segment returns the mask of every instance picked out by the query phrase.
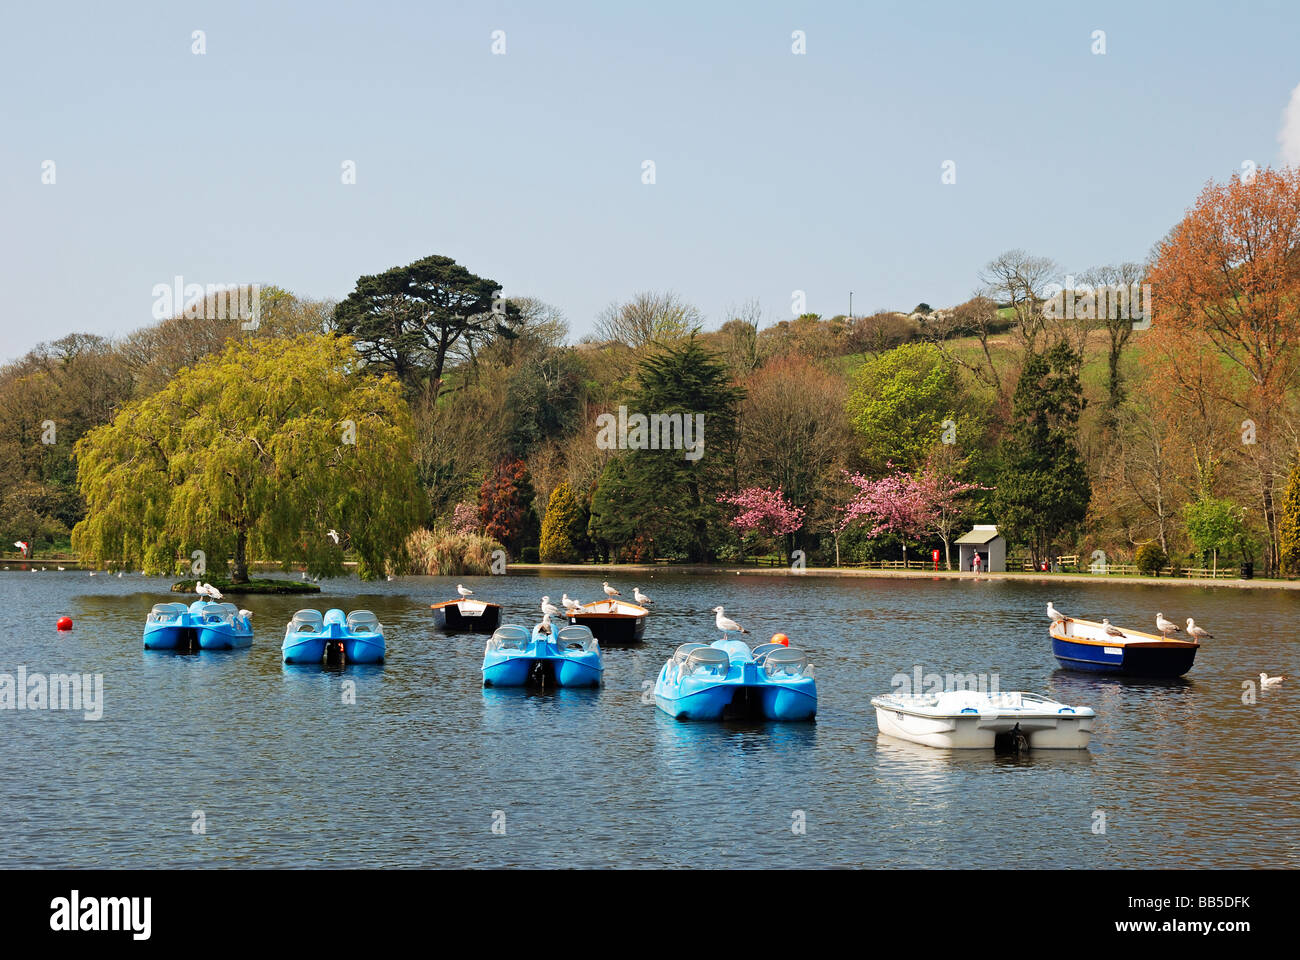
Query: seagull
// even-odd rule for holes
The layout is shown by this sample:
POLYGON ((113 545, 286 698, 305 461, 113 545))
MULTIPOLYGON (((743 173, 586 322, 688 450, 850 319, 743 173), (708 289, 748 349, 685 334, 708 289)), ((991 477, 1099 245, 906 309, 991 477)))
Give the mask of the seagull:
POLYGON ((300 573, 300 579, 304 581, 307 579, 307 573, 305 570, 300 573))
POLYGON ((652 603, 651 599, 646 595, 641 592, 639 588, 634 587, 634 598, 637 603, 644 606, 652 603))
POLYGON ((1052 602, 1047 602, 1047 612, 1049 617, 1053 622, 1060 623, 1066 619, 1065 616, 1054 608, 1052 602))
POLYGON ((568 597, 567 592, 565 592, 561 599, 566 612, 575 611, 581 607, 580 603, 568 597))
POLYGON ((551 605, 549 596, 543 596, 541 606, 542 611, 547 617, 552 616, 561 617, 561 612, 552 603, 551 605))
POLYGON ((716 615, 715 622, 716 627, 724 633, 724 640, 729 632, 738 632, 744 634, 749 632, 736 622, 724 616, 724 610, 722 606, 712 608, 716 615))
POLYGON ((339 535, 335 529, 330 529, 327 534, 334 542, 337 545, 339 542, 339 535))
POLYGON ((545 613, 539 626, 543 628, 545 632, 549 634, 552 630, 552 626, 549 613, 545 613))
POLYGON ((613 608, 614 602, 614 598, 620 595, 619 591, 609 586, 608 582, 602 582, 603 589, 607 596, 611 609, 613 608))
POLYGON ((1169 633, 1177 633, 1182 631, 1175 623, 1166 619, 1162 612, 1157 612, 1156 624, 1161 633, 1167 638, 1169 633))
POLYGON ((219 600, 223 599, 223 594, 214 586, 209 583, 207 585, 207 592, 208 596, 215 600, 219 600))
POLYGON ((1195 624, 1193 618, 1189 617, 1187 620, 1187 633, 1193 638, 1197 640, 1208 639, 1213 639, 1212 634, 1195 624))
POLYGON ((57 571, 61 571, 59 572, 65 571, 66 568, 62 566, 57 566, 57 571))
POLYGON ((469 590, 458 583, 456 588, 458 593, 462 598, 462 599, 467 598, 473 595, 473 591, 469 590))
POLYGON ((1109 620, 1104 618, 1102 622, 1105 633, 1111 636, 1125 638, 1126 636, 1122 630, 1110 624, 1109 620))
POLYGON ((1259 674, 1260 680, 1261 688, 1268 688, 1282 683, 1287 678, 1283 675, 1274 677, 1270 677, 1267 673, 1262 672, 1259 674))
POLYGON ((201 597, 207 597, 207 589, 205 584, 201 580, 197 580, 195 587, 195 593, 201 597))
POLYGON ((120 570, 117 574, 117 577, 120 578, 124 575, 123 574, 120 570))

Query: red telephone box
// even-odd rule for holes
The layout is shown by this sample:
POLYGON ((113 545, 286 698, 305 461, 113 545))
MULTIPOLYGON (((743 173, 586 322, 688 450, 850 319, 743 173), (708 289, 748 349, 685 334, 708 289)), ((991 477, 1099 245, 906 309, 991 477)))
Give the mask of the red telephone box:
POLYGON ((940 550, 936 548, 932 550, 932 557, 934 564, 934 568, 937 572, 940 556, 940 550))

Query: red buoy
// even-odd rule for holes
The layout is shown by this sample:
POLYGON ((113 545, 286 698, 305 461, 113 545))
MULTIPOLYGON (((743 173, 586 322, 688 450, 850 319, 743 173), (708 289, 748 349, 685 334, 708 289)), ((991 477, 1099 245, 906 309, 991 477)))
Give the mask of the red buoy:
POLYGON ((73 622, 71 618, 67 616, 63 616, 57 621, 56 626, 57 631, 62 632, 71 631, 73 628, 73 622))
POLYGON ((772 636, 770 643, 780 644, 789 647, 789 639, 787 635, 783 633, 777 633, 772 636))

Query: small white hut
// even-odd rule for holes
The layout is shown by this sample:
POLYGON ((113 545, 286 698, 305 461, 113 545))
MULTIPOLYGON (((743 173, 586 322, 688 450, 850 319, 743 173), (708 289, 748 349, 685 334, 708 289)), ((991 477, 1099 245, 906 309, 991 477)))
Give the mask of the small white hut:
POLYGON ((973 569, 976 554, 980 556, 980 571, 985 572, 1006 572, 1006 541, 998 532, 996 525, 975 525, 972 529, 955 541, 959 548, 959 570, 968 571, 973 569))

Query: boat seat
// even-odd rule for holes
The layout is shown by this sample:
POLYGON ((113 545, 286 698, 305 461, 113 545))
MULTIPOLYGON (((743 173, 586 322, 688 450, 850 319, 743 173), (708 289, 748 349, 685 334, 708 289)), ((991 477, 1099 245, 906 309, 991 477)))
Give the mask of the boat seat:
POLYGON ((182 603, 160 603, 154 605, 151 611, 151 615, 162 617, 172 617, 182 615, 188 612, 188 607, 182 603))
POLYGON ((730 670, 730 659, 725 651, 717 648, 701 644, 698 648, 688 651, 682 664, 681 671, 682 676, 687 676, 697 672, 708 672, 724 676, 730 670))
POLYGON ((693 642, 691 643, 685 643, 679 646, 673 655, 673 662, 679 666, 684 663, 687 657, 692 650, 707 647, 707 644, 693 642))
POLYGON ((316 609, 301 609, 294 614, 290 626, 290 632, 299 633, 318 633, 322 631, 323 625, 322 614, 316 609))
POLYGON ((811 663, 806 653, 801 650, 778 645, 779 649, 768 652, 764 658, 763 667, 769 676, 785 675, 794 676, 805 675, 811 668, 811 663))
POLYGON ((375 614, 368 610, 356 610, 347 615, 347 625, 349 630, 355 633, 379 633, 379 623, 375 614))
POLYGON ((529 631, 524 627, 512 625, 497 627, 489 641, 489 647, 512 649, 525 649, 531 639, 529 631))
POLYGON ((784 644, 774 643, 764 643, 753 648, 751 655, 755 663, 761 665, 765 657, 770 653, 777 650, 783 650, 788 649, 784 644))
POLYGON ((561 648, 576 648, 586 650, 591 648, 596 642, 591 630, 587 626, 578 625, 562 626, 557 633, 561 648))

